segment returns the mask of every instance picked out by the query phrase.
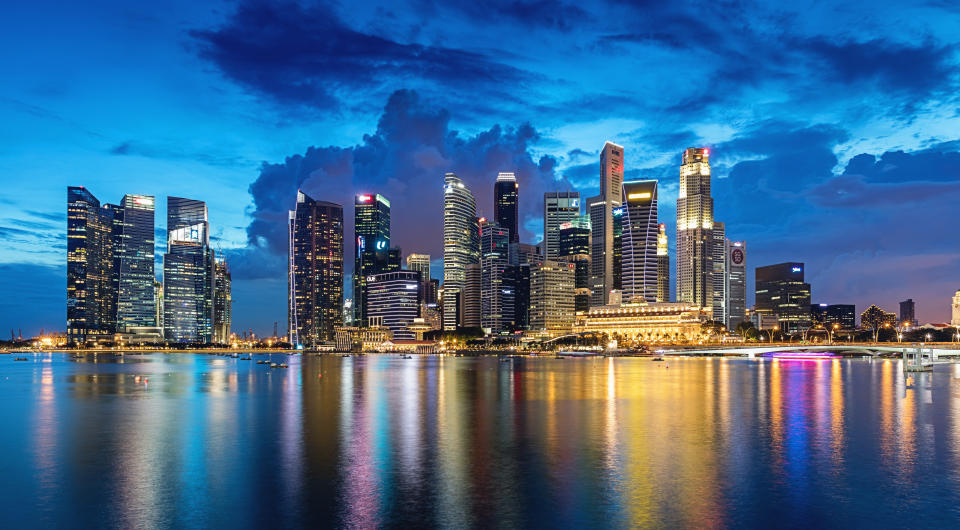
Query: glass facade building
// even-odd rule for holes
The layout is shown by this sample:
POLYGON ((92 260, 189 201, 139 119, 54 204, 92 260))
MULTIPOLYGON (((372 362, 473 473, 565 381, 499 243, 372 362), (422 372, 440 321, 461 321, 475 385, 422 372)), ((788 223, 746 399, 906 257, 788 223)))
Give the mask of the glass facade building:
POLYGON ((296 209, 289 212, 288 297, 288 334, 291 344, 310 348, 334 340, 334 328, 342 325, 343 291, 343 209, 341 205, 329 202, 317 201, 298 190, 296 209))
POLYGON ((481 327, 497 333, 511 329, 514 324, 514 301, 513 270, 509 264, 510 231, 494 222, 484 221, 480 225, 481 253, 481 327))
POLYGON ((666 225, 662 223, 658 225, 657 248, 657 302, 664 303, 670 301, 670 265, 668 239, 666 231, 666 225))
POLYGON ((389 255, 390 245, 390 201, 380 194, 359 194, 355 196, 354 213, 354 252, 355 260, 353 276, 353 294, 355 317, 355 322, 361 326, 367 325, 366 316, 366 277, 390 270, 399 270, 399 256, 392 262, 389 255), (396 269, 389 269, 388 266, 395 262, 396 269))
POLYGON ((622 264, 621 269, 622 279, 623 303, 655 302, 657 297, 657 245, 658 225, 657 180, 640 180, 624 182, 622 197, 623 211, 622 220, 622 264))
POLYGON ((206 205, 203 201, 176 197, 167 197, 167 251, 163 259, 164 281, 164 332, 167 339, 175 343, 210 343, 213 338, 213 299, 214 277, 213 254, 209 245, 209 225, 206 205))
POLYGON ((729 330, 735 330, 738 325, 745 320, 746 304, 746 243, 742 241, 732 241, 728 239, 725 242, 725 284, 724 288, 725 296, 725 324, 729 330))
POLYGON ((213 342, 219 344, 229 344, 231 337, 232 309, 231 276, 227 262, 221 258, 216 258, 214 262, 215 275, 214 282, 213 327, 213 342))
POLYGON ((556 259, 559 255, 559 235, 560 225, 569 222, 580 213, 580 197, 579 192, 544 192, 543 235, 544 259, 556 259))
MULTIPOLYGON (((462 295, 466 282, 466 268, 471 265, 479 265, 479 224, 476 214, 476 203, 473 195, 461 179, 453 173, 447 173, 444 178, 443 230, 444 240, 443 255, 444 271, 444 304, 443 325, 445 330, 454 330, 460 325, 465 325, 465 319, 469 316, 472 322, 474 315, 473 308, 468 309, 462 306, 473 298, 462 295)), ((476 326, 479 326, 479 307, 476 307, 476 326)), ((479 288, 479 275, 477 275, 477 288, 479 288)))
POLYGON ((683 154, 681 167, 677 203, 677 235, 676 240, 677 256, 676 295, 677 301, 695 304, 712 312, 713 306, 713 239, 712 232, 714 220, 713 213, 713 200, 711 196, 711 172, 709 162, 709 148, 687 148, 683 154))
POLYGON ((112 209, 101 207, 99 200, 83 187, 68 187, 67 192, 67 334, 69 343, 82 344, 110 337, 115 331, 115 299, 112 227, 113 221, 112 209))
POLYGON ((153 196, 141 195, 125 195, 121 206, 116 208, 114 218, 114 258, 117 277, 117 331, 122 332, 134 327, 159 327, 155 313, 155 200, 153 196))
POLYGON ((586 311, 590 305, 590 216, 577 216, 570 222, 560 225, 559 250, 558 261, 573 263, 575 272, 575 308, 577 312, 586 311))
POLYGON ((370 318, 380 322, 392 331, 394 339, 405 340, 415 340, 415 334, 409 328, 416 318, 420 318, 420 309, 422 301, 420 294, 421 277, 419 272, 406 270, 390 272, 373 275, 367 278, 369 301, 368 309, 370 318))
POLYGON ((789 262, 779 264, 755 268, 756 313, 776 316, 779 329, 786 333, 800 332, 811 327, 810 301, 811 295, 810 285, 804 282, 804 263, 789 262))
POLYGON ((500 172, 497 178, 494 189, 494 221, 502 228, 508 231, 511 243, 519 243, 518 184, 514 173, 500 172))

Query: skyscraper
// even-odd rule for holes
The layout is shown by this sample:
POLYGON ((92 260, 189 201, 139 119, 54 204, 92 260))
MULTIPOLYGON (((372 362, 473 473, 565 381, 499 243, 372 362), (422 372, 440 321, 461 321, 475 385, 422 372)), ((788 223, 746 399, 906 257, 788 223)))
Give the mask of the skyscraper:
POLYGON ((67 335, 70 343, 81 344, 99 339, 110 337, 114 331, 115 312, 114 308, 115 292, 113 280, 113 268, 112 211, 107 208, 102 208, 98 200, 83 187, 67 187, 67 335))
POLYGON ((482 326, 482 305, 481 301, 482 291, 482 268, 480 263, 471 263, 464 268, 464 284, 461 290, 462 295, 460 299, 462 306, 461 314, 463 327, 478 328, 482 326))
POLYGON ((756 313, 760 314, 775 315, 780 328, 784 333, 792 333, 802 331, 811 327, 810 301, 811 297, 810 284, 804 282, 804 264, 796 261, 755 268, 756 313))
POLYGON ((163 259, 164 275, 164 331, 168 340, 178 343, 210 343, 212 339, 213 325, 212 317, 214 272, 213 267, 213 255, 209 246, 209 226, 206 204, 201 201, 176 197, 167 197, 167 251, 163 259))
POLYGON ((575 316, 575 275, 574 264, 546 260, 531 267, 530 284, 530 329, 545 331, 553 335, 560 335, 571 332, 575 316))
POLYGON ((559 242, 559 225, 569 222, 580 213, 580 201, 579 192, 544 192, 544 226, 543 231, 544 259, 554 259, 558 258, 559 242))
POLYGON ((298 190, 296 209, 289 212, 288 334, 291 344, 312 347, 334 339, 334 327, 342 324, 343 291, 343 209, 341 205, 329 202, 317 201, 298 190))
POLYGON ((214 268, 215 272, 214 285, 213 318, 213 342, 217 344, 229 344, 231 333, 232 311, 231 276, 227 262, 222 258, 214 259, 214 268))
POLYGON ((514 172, 499 172, 494 189, 494 221, 501 228, 508 230, 511 243, 519 243, 518 185, 514 172))
MULTIPOLYGON (((446 173, 444 181, 444 219, 443 223, 444 241, 444 316, 444 330, 455 330, 458 325, 463 325, 464 313, 459 306, 465 302, 460 294, 465 286, 466 266, 479 263, 479 228, 476 213, 476 203, 473 195, 460 178, 453 173, 446 173), (455 298, 459 300, 458 304, 448 303, 455 298)), ((479 327, 479 317, 476 323, 479 327)))
POLYGON ((657 246, 657 302, 670 302, 670 272, 668 246, 668 237, 666 233, 666 225, 662 223, 658 225, 657 246))
POLYGON ((914 327, 918 327, 918 322, 915 316, 915 303, 912 299, 908 299, 899 303, 900 311, 900 319, 899 324, 914 327))
POLYGON ((739 324, 745 320, 746 298, 746 262, 745 258, 746 244, 742 241, 732 241, 728 239, 725 242, 725 284, 724 288, 726 304, 724 313, 726 319, 724 323, 729 330, 734 330, 739 324))
POLYGON ((394 339, 411 340, 415 338, 414 333, 408 328, 416 318, 420 317, 420 306, 422 299, 419 294, 420 272, 407 270, 390 272, 373 275, 367 278, 367 283, 369 298, 368 312, 371 319, 381 320, 383 325, 391 329, 394 339))
POLYGON ((657 180, 639 180, 624 182, 622 194, 623 213, 622 234, 622 279, 623 303, 655 302, 657 298, 657 239, 658 229, 657 180))
MULTIPOLYGON (((357 194, 355 198, 354 221, 355 235, 354 239, 355 259, 353 278, 353 293, 355 320, 360 326, 366 326, 366 278, 371 275, 387 271, 385 264, 390 262, 388 254, 390 249, 390 201, 380 194, 357 194)), ((399 262, 395 267, 399 270, 399 262)))
POLYGON ((141 195, 125 195, 121 205, 115 214, 114 231, 114 256, 116 277, 116 323, 117 331, 121 332, 134 327, 154 327, 159 326, 155 316, 154 267, 155 202, 153 196, 141 195))
POLYGON ((508 265, 510 236, 509 231, 493 222, 483 220, 480 225, 481 255, 480 263, 481 269, 481 291, 480 295, 481 313, 481 327, 489 329, 493 334, 510 329, 514 323, 514 304, 513 269, 508 265))
POLYGON ((710 234, 712 238, 711 249, 713 264, 712 280, 713 302, 712 317, 714 321, 723 323, 726 326, 727 318, 726 310, 727 306, 727 296, 726 287, 727 283, 726 274, 726 246, 725 225, 721 222, 714 222, 713 229, 710 234))
POLYGON ((562 224, 560 228, 559 249, 558 261, 562 262, 573 263, 575 272, 575 311, 588 311, 590 303, 590 216, 577 216, 570 222, 562 224))
POLYGON ((713 285, 712 281, 713 263, 712 243, 713 215, 713 201, 711 197, 709 150, 705 148, 687 148, 683 154, 680 175, 677 205, 677 289, 676 296, 678 301, 695 304, 709 311, 713 308, 713 285))
POLYGON ((606 305, 609 301, 610 291, 621 288, 620 281, 620 268, 616 263, 620 250, 616 248, 615 241, 617 231, 614 225, 617 221, 614 214, 621 206, 624 169, 624 151, 623 147, 608 141, 601 150, 600 163, 600 194, 589 201, 593 240, 592 244, 591 265, 594 271, 592 282, 592 305, 606 305))
POLYGON ((406 269, 420 272, 421 276, 421 282, 427 282, 431 277, 431 272, 430 255, 428 254, 411 253, 406 258, 406 269))

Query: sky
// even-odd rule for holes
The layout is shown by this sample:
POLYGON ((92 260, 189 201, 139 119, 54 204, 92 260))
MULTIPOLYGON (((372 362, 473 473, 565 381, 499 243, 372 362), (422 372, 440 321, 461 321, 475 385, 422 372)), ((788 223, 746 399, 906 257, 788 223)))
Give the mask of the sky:
MULTIPOLYGON (((625 146, 626 178, 658 178, 660 215, 673 241, 680 156, 687 146, 710 147, 716 220, 726 222, 727 237, 747 242, 748 304, 752 302, 753 267, 788 261, 804 261, 814 303, 876 304, 896 313, 898 301, 913 298, 921 322, 949 321, 950 296, 960 287, 960 247, 955 227, 960 190, 960 4, 948 1, 742 2, 562 2, 513 0, 485 2, 214 2, 174 0, 162 4, 95 0, 81 3, 18 2, 5 7, 0 23, 0 181, 0 336, 19 328, 26 335, 66 328, 66 186, 85 186, 103 202, 118 202, 126 192, 157 195, 157 253, 164 252, 165 197, 180 196, 207 201, 214 244, 229 259, 233 275, 234 329, 268 333, 286 323, 285 220, 297 190, 345 205, 346 241, 352 238, 352 198, 355 193, 380 192, 392 201, 393 243, 408 252, 429 252, 440 275, 443 173, 456 171, 476 194, 480 214, 492 215, 492 189, 498 171, 515 171, 520 185, 521 241, 535 243, 542 234, 542 192, 574 189, 589 197, 599 190, 599 150, 607 139, 625 146)), ((352 247, 348 244, 345 268, 352 272, 352 247)))

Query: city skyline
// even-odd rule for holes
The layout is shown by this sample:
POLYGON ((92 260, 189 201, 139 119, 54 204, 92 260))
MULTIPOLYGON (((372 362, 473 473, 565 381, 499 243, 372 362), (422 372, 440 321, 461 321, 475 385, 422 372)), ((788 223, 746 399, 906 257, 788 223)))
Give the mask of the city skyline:
MULTIPOLYGON (((415 208, 441 197, 443 172, 456 172, 476 195, 478 214, 493 218, 493 181, 500 171, 514 173, 519 184, 520 242, 537 243, 541 230, 539 197, 546 191, 579 191, 584 198, 599 194, 598 152, 607 139, 625 147, 625 180, 656 179, 674 269, 677 168, 681 150, 695 145, 710 148, 715 219, 725 223, 727 238, 750 244, 749 268, 789 261, 805 262, 814 303, 872 305, 895 312, 901 300, 913 299, 919 321, 950 321, 950 296, 960 285, 960 257, 945 222, 960 194, 956 102, 954 14, 931 7, 910 9, 906 24, 883 18, 890 5, 870 6, 874 24, 866 32, 852 33, 849 13, 766 10, 716 12, 721 6, 705 6, 710 24, 686 28, 666 22, 663 33, 626 28, 637 16, 630 8, 590 3, 577 8, 582 15, 513 12, 494 6, 506 25, 529 25, 512 57, 481 34, 495 22, 474 23, 467 35, 453 39, 434 21, 418 37, 403 33, 428 17, 401 16, 391 28, 336 7, 291 7, 288 14, 246 2, 220 11, 174 3, 166 14, 134 10, 122 16, 107 6, 70 9, 51 18, 44 31, 30 37, 10 21, 39 18, 36 6, 16 6, 3 38, 34 44, 14 65, 19 72, 0 96, 11 130, 5 154, 7 212, 1 222, 0 285, 15 299, 32 296, 26 285, 53 285, 25 308, 6 302, 0 305, 0 330, 22 329, 26 334, 63 329, 66 274, 64 187, 82 184, 110 201, 131 193, 157 197, 157 218, 166 216, 164 196, 186 196, 206 202, 214 219, 210 246, 223 248, 233 276, 234 327, 266 334, 285 316, 287 213, 300 186, 317 199, 348 205, 356 193, 380 192, 394 202, 392 246, 433 256, 436 277, 442 253, 437 208, 415 208), (253 20, 265 20, 296 35, 331 34, 337 43, 374 42, 346 59, 348 66, 377 64, 389 49, 396 61, 423 69, 433 60, 457 69, 416 79, 380 71, 374 81, 351 77, 350 68, 294 77, 277 65, 236 63, 242 44, 312 57, 314 64, 328 65, 336 49, 297 41, 287 47, 258 33, 253 20), (569 54, 570 64, 530 66, 534 43, 556 43, 566 38, 574 45, 604 45, 569 54), (604 88, 588 80, 577 66, 588 63, 603 72, 620 71, 619 61, 639 61, 650 67, 637 83, 606 75, 604 88), (678 57, 703 58, 704 87, 669 90, 678 57), (79 55, 109 49, 122 70, 90 60, 81 72, 55 53, 70 38, 79 55), (471 64, 501 81, 524 80, 508 98, 492 83, 466 87, 455 80, 471 64), (362 99, 319 89, 338 77, 362 99), (695 29, 713 37, 713 52, 688 33, 695 29), (144 71, 159 61, 177 70, 144 71), (306 78, 300 93, 288 79, 306 78), (747 62, 739 69, 722 55, 747 62), (263 71, 257 80, 243 71, 263 71)), ((650 20, 692 20, 686 7, 657 7, 650 20)), ((447 23, 468 16, 452 6, 436 7, 447 23)), ((347 243, 344 276, 352 275, 353 245, 347 243)), ((162 255, 166 235, 157 222, 156 253, 162 255)), ((753 274, 747 270, 747 306, 753 303, 753 274)), ((353 234, 352 214, 345 212, 344 234, 353 234)))

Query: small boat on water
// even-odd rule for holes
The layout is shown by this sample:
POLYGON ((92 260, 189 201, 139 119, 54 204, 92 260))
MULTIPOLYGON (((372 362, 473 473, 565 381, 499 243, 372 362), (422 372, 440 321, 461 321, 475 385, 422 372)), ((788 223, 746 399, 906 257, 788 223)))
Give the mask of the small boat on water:
POLYGON ((279 365, 276 363, 271 362, 270 365, 269 363, 270 368, 277 368, 279 365))
POLYGON ((28 361, 28 358, 24 357, 18 357, 13 360, 17 361, 28 361))
POLYGON ((665 360, 661 357, 656 357, 651 360, 653 361, 663 361, 665 360))
POLYGON ((403 354, 402 356, 401 354, 401 358, 406 359, 410 359, 414 358, 412 356, 407 354, 403 354))
POLYGON ((270 362, 266 360, 259 360, 258 359, 257 364, 270 364, 270 362))

